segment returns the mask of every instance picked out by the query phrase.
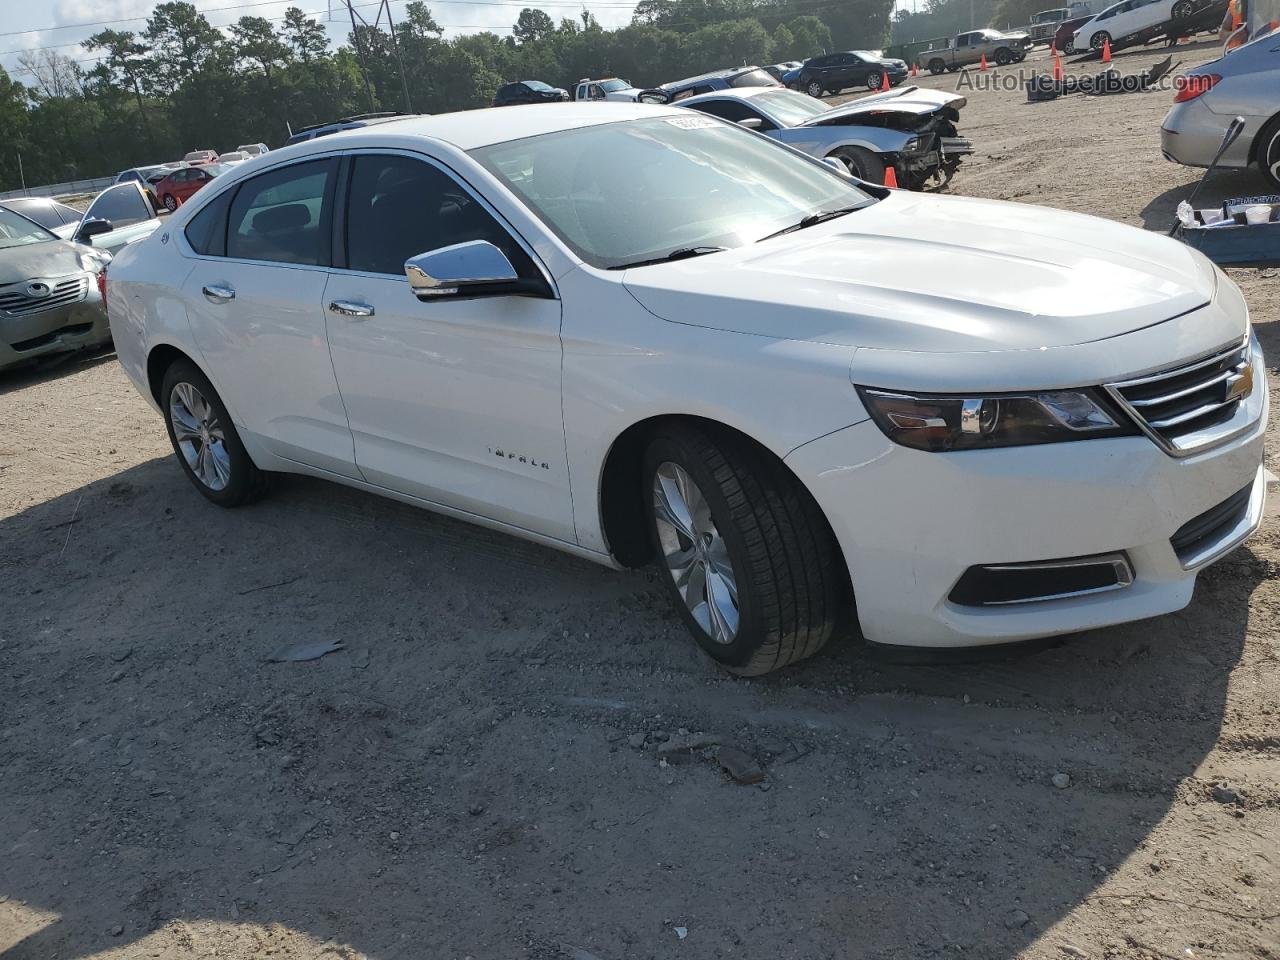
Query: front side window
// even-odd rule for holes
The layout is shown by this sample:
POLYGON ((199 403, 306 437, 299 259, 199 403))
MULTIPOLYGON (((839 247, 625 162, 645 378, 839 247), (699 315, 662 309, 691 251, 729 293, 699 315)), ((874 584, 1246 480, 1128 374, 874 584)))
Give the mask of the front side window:
MULTIPOLYGON (((740 101, 723 99, 716 99, 688 105, 693 109, 736 123, 748 118, 764 119, 759 113, 740 101)), ((771 129, 773 124, 767 124, 771 129)))
POLYGON ((331 209, 331 187, 336 173, 337 159, 324 159, 295 164, 256 176, 241 184, 231 205, 227 237, 227 257, 307 265, 325 265, 329 260, 331 209))
POLYGON ((614 269, 684 249, 743 247, 812 215, 874 202, 847 178, 823 164, 798 159, 791 150, 742 129, 689 111, 688 116, 666 116, 566 130, 474 149, 470 154, 519 196, 544 223, 589 264, 614 269))
POLYGON ((527 256, 507 231, 460 184, 439 168, 414 158, 390 154, 372 154, 355 157, 348 194, 346 225, 346 257, 348 269, 404 277, 404 262, 417 255, 464 242, 485 240, 498 246, 524 276, 527 256))
POLYGON ((53 233, 38 224, 3 207, 0 207, 0 249, 5 249, 58 239, 53 233))

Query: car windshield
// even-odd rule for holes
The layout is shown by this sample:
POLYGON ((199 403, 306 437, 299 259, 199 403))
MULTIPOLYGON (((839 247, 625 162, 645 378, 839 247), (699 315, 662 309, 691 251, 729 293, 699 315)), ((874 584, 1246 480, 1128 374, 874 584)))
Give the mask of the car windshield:
POLYGON ((594 267, 616 268, 686 252, 702 252, 748 245, 817 213, 873 203, 872 198, 839 173, 745 130, 707 116, 691 114, 595 125, 472 149, 471 155, 520 197, 569 247, 594 267))
POLYGON ((877 51, 861 50, 852 51, 855 55, 865 60, 877 60, 881 58, 881 52, 877 51))
POLYGON ((763 69, 755 69, 731 78, 728 82, 730 87, 776 86, 778 82, 763 69))
POLYGON ((549 91, 554 89, 544 82, 533 80, 523 81, 524 85, 530 89, 540 91, 549 91))
POLYGON ((784 90, 774 90, 751 97, 751 102, 787 126, 795 126, 803 124, 830 111, 831 107, 817 99, 796 91, 784 90))
POLYGON ((605 92, 615 92, 628 89, 629 85, 627 81, 620 79, 612 79, 601 82, 600 87, 605 92))
POLYGON ((0 250, 58 239, 53 233, 36 223, 4 207, 0 207, 0 250))

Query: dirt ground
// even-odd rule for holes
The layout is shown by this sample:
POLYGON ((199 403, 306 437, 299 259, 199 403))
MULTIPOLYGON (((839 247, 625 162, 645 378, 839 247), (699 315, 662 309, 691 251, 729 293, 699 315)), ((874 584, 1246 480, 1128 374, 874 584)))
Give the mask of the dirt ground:
MULTIPOLYGON (((1178 615, 1080 636, 1038 653, 967 664, 893 665, 851 640, 777 676, 747 681, 726 677, 697 652, 647 574, 619 573, 324 482, 287 478, 263 504, 224 512, 200 499, 171 460, 163 428, 109 355, 0 380, 0 958, 246 958, 617 960, 624 958, 1280 958, 1280 489, 1259 537, 1202 576, 1192 606, 1178 615), (756 787, 733 784, 710 759, 660 760, 659 743, 701 732, 757 756, 768 776, 756 787), (266 663, 282 643, 339 640, 346 648, 312 663, 266 663)), ((1162 229, 1198 174, 1163 161, 1157 136, 1171 92, 1027 105, 1021 92, 971 92, 961 127, 979 147, 950 187, 953 192, 1044 203, 1162 229)), ((1274 402, 1280 344, 1278 271, 1237 271, 1270 361, 1274 402)), ((1261 178, 1234 174, 1213 180, 1210 197, 1263 192, 1261 178)), ((1157 53, 1117 56, 1124 70, 1146 67, 1157 53)), ((1214 55, 1205 45, 1178 51, 1187 66, 1214 55)))

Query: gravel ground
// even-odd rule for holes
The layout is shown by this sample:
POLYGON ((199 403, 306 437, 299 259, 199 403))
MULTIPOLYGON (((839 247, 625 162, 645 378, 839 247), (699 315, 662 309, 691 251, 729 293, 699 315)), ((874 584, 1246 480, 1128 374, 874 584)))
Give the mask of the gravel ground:
MULTIPOLYGON (((170 458, 162 427, 109 355, 0 379, 0 958, 104 957, 565 958, 1104 958, 1280 958, 1280 531, 1275 504, 1259 537, 1202 576, 1193 605, 1178 615, 1080 636, 1039 652, 966 664, 892 665, 850 640, 781 675, 743 682, 717 671, 693 647, 647 574, 622 574, 324 482, 287 478, 265 503, 225 513, 199 499, 170 458), (766 776, 757 786, 733 783, 700 745, 719 740, 755 757, 766 776), (346 648, 312 663, 267 663, 273 650, 299 640, 342 642, 346 648)), ((1160 159, 1156 133, 1170 93, 1025 104, 1020 92, 973 92, 961 126, 980 146, 949 190, 1068 207, 1160 230, 1197 175, 1160 159)), ((1236 271, 1270 357, 1280 357, 1277 271, 1236 271)), ((1214 180, 1211 196, 1262 191, 1260 179, 1233 175, 1214 180)), ((1155 54, 1118 55, 1124 70, 1146 67, 1155 54)), ((1188 65, 1213 55, 1205 45, 1179 50, 1188 65)))

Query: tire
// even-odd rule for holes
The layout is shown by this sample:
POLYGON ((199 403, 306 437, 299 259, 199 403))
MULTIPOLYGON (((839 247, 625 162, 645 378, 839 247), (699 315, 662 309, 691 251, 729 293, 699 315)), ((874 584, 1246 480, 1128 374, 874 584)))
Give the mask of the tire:
POLYGON ((1072 40, 1068 38, 1060 49, 1059 47, 1059 52, 1066 55, 1071 55, 1075 53, 1072 40))
POLYGON ((189 361, 177 360, 165 371, 160 396, 168 434, 176 456, 188 478, 200 493, 212 502, 224 507, 242 506, 259 499, 268 491, 269 475, 257 468, 243 446, 229 414, 207 377, 189 361))
POLYGON ((961 65, 957 64, 953 64, 946 67, 946 70, 951 73, 957 72, 961 69, 961 65))
POLYGON ((995 51, 994 58, 997 65, 1002 66, 1010 65, 1014 58, 1014 54, 1007 48, 999 48, 995 51))
POLYGON ((652 439, 643 461, 646 518, 660 576, 669 595, 700 646, 728 671, 745 676, 760 675, 814 655, 842 628, 851 606, 846 569, 839 549, 816 502, 780 461, 744 440, 726 433, 681 426, 664 430, 652 439))
POLYGON ((866 80, 866 86, 868 90, 873 91, 880 90, 883 83, 883 75, 874 73, 868 73, 866 80))
POLYGON ((939 75, 947 70, 947 64, 941 58, 935 58, 929 62, 928 67, 931 74, 935 75, 939 75))
POLYGON ((1013 62, 1017 63, 1021 63, 1025 61, 1028 55, 1024 52, 1022 53, 1014 54, 1014 58, 1013 62))
POLYGON ((1274 187, 1280 190, 1280 114, 1265 126, 1258 137, 1256 155, 1259 166, 1263 174, 1274 187))
POLYGON ((821 84, 815 80, 810 80, 805 87, 805 92, 810 96, 816 98, 821 98, 825 92, 821 84))
POLYGON ((171 213, 175 211, 179 205, 175 197, 169 194, 165 194, 162 198, 163 207, 171 213))
POLYGON ((1099 31, 1091 36, 1090 41, 1090 48, 1094 50, 1102 50, 1111 39, 1110 34, 1106 31, 1099 31))
POLYGON ((1195 12, 1195 7, 1192 0, 1180 0, 1171 8, 1171 19, 1176 23, 1183 23, 1191 19, 1195 12))
POLYGON ((885 169, 884 161, 876 154, 866 148, 855 146, 848 146, 837 149, 829 155, 840 159, 853 175, 864 181, 878 185, 884 183, 885 169))

